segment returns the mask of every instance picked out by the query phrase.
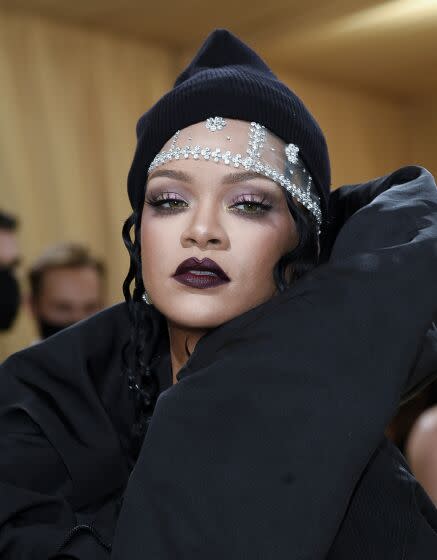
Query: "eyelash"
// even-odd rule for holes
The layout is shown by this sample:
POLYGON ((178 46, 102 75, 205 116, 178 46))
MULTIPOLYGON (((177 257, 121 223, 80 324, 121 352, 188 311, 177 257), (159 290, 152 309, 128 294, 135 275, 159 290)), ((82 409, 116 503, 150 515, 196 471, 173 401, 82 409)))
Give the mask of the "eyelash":
MULTIPOLYGON (((235 212, 242 215, 250 217, 263 215, 272 208, 272 204, 268 203, 266 197, 264 196, 261 201, 255 200, 256 196, 254 195, 244 195, 238 197, 232 201, 230 208, 235 208, 235 212), (254 205, 257 210, 254 212, 237 209, 236 207, 243 204, 248 205, 254 205)), ((162 193, 154 197, 145 200, 145 203, 155 208, 162 214, 171 214, 183 210, 183 207, 176 208, 172 207, 164 208, 163 204, 170 202, 186 202, 179 198, 175 198, 172 193, 162 193)))

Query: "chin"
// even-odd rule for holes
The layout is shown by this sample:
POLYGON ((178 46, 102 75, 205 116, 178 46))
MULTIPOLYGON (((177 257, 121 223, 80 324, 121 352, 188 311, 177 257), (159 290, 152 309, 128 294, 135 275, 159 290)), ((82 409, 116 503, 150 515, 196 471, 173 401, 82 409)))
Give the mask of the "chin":
POLYGON ((206 305, 201 303, 185 305, 180 304, 171 306, 171 302, 167 301, 164 306, 156 305, 158 309, 166 318, 170 322, 182 328, 206 330, 215 328, 239 315, 243 312, 236 309, 234 311, 228 307, 230 305, 223 302, 219 302, 215 305, 206 305))

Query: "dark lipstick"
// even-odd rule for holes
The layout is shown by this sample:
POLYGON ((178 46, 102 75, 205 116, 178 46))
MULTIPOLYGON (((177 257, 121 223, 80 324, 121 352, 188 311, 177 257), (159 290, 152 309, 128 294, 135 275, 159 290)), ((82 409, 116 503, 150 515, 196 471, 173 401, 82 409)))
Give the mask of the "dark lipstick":
POLYGON ((173 276, 177 281, 185 285, 201 289, 215 287, 230 281, 230 279, 219 265, 214 261, 208 258, 200 260, 194 257, 192 257, 183 261, 177 268, 173 276))

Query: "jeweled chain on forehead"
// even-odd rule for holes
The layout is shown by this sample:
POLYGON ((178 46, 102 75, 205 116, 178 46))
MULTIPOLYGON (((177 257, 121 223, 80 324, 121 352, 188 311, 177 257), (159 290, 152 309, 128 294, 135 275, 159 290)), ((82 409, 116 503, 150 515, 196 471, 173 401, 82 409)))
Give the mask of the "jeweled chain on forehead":
POLYGON ((255 159, 260 158, 261 154, 260 150, 264 147, 264 145, 266 138, 266 132, 265 127, 257 123, 252 122, 249 129, 249 138, 248 147, 246 153, 251 157, 255 159))
MULTIPOLYGON (((173 160, 192 159, 197 160, 201 158, 206 161, 222 162, 226 165, 231 165, 236 168, 243 167, 247 170, 253 171, 274 181, 286 190, 307 209, 312 213, 318 225, 319 234, 322 221, 322 216, 318 197, 310 192, 312 181, 311 177, 308 173, 308 183, 305 190, 293 183, 283 174, 268 164, 261 161, 261 152, 266 140, 266 130, 264 126, 252 121, 249 131, 248 147, 244 158, 240 153, 232 154, 230 150, 223 151, 219 148, 213 148, 197 145, 186 145, 182 147, 175 145, 180 135, 179 129, 174 135, 169 149, 159 152, 148 167, 148 175, 156 168, 173 160)), ((285 149, 285 155, 290 164, 295 165, 299 163, 298 156, 299 148, 293 144, 289 144, 285 149)))

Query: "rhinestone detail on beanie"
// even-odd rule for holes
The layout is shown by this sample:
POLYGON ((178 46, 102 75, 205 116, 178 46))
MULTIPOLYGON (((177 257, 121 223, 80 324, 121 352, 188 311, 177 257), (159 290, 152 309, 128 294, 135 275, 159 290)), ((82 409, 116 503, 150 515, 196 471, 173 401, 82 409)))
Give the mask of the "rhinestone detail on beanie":
POLYGON ((224 118, 220 117, 211 117, 206 120, 205 127, 212 132, 219 131, 223 129, 226 125, 227 124, 224 118))

